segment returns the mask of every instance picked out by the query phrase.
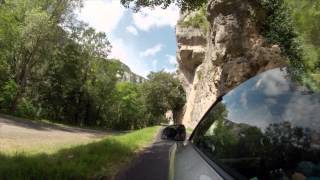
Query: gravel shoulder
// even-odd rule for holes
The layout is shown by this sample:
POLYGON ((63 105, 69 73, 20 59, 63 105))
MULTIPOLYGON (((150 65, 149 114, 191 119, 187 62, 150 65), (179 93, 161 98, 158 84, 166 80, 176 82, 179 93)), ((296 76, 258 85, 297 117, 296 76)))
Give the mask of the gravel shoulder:
POLYGON ((112 132, 108 132, 86 129, 72 127, 52 124, 28 120, 18 118, 4 115, 0 115, 0 153, 14 153, 18 152, 39 153, 53 153, 61 148, 79 144, 88 143, 106 136, 112 134, 112 132))

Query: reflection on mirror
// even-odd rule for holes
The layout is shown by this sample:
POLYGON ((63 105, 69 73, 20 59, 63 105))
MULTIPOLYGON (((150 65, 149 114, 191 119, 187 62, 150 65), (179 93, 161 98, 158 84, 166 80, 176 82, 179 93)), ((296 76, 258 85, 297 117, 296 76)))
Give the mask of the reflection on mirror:
POLYGON ((172 125, 167 127, 163 129, 162 133, 161 138, 166 140, 183 141, 186 139, 186 129, 184 125, 178 124, 180 125, 172 125))
POLYGON ((320 179, 320 96, 319 92, 314 92, 291 81, 285 69, 277 69, 268 71, 249 80, 233 90, 223 97, 221 102, 217 104, 207 113, 195 132, 192 142, 205 154, 231 174, 237 179, 257 179, 261 180, 278 179, 308 179, 320 179))

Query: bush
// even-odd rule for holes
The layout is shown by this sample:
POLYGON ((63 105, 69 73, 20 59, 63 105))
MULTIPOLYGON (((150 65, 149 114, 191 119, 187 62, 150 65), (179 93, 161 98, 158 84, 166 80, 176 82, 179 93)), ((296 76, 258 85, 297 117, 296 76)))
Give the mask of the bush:
POLYGON ((31 118, 31 119, 35 118, 36 114, 36 109, 32 102, 33 101, 31 101, 26 98, 22 98, 20 103, 18 104, 17 109, 15 115, 20 116, 18 117, 31 118))
POLYGON ((6 112, 9 110, 6 108, 10 107, 11 104, 17 92, 17 85, 14 80, 8 80, 1 89, 0 94, 0 109, 5 112, 6 112))
POLYGON ((206 17, 206 5, 204 5, 195 12, 189 14, 182 20, 178 23, 183 27, 192 27, 199 28, 206 33, 207 32, 208 32, 209 27, 209 23, 206 17))

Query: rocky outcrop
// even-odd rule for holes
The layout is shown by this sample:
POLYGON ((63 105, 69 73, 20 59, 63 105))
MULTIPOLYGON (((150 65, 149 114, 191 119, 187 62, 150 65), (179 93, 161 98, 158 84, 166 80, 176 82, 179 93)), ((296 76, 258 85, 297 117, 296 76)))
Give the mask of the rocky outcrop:
POLYGON ((248 0, 209 0, 207 7, 207 18, 210 27, 207 33, 199 28, 180 26, 178 22, 176 29, 178 47, 177 54, 177 59, 179 66, 179 77, 186 91, 187 97, 187 101, 182 122, 189 127, 194 127, 208 109, 219 96, 227 92, 249 78, 259 73, 269 69, 286 65, 287 59, 282 54, 280 48, 276 45, 268 44, 263 37, 259 33, 251 17, 254 12, 255 6, 248 0))
POLYGON ((176 29, 178 48, 177 58, 179 66, 179 73, 182 84, 185 89, 187 94, 190 94, 196 71, 197 67, 202 64, 205 58, 206 52, 206 48, 207 40, 204 32, 199 28, 187 27, 183 27, 177 26, 176 29))
POLYGON ((130 68, 125 64, 120 61, 121 60, 115 60, 120 64, 122 71, 118 73, 119 80, 124 82, 141 83, 145 82, 146 80, 147 79, 143 77, 136 74, 132 72, 130 68))

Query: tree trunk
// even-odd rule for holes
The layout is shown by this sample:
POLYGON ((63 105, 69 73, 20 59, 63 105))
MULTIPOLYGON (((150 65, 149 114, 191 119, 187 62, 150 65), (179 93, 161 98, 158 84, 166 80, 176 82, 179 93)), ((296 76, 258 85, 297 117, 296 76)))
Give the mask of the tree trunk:
POLYGON ((78 124, 76 125, 81 125, 81 120, 79 120, 79 115, 81 112, 82 96, 83 93, 81 92, 78 93, 79 95, 77 102, 77 106, 75 107, 77 107, 74 117, 74 123, 78 124))
POLYGON ((86 125, 90 125, 89 121, 90 123, 90 112, 91 104, 89 99, 86 104, 86 111, 84 120, 84 124, 86 125))
POLYGON ((94 118, 94 121, 95 125, 101 125, 102 123, 100 118, 100 114, 103 106, 101 105, 99 105, 97 112, 94 118))
POLYGON ((79 114, 80 114, 82 109, 81 107, 82 101, 86 101, 85 97, 88 96, 85 93, 84 89, 84 85, 87 80, 89 68, 88 66, 85 71, 84 76, 82 80, 82 84, 83 84, 80 88, 78 103, 77 102, 78 106, 76 107, 78 107, 76 111, 75 118, 76 123, 82 126, 83 124, 83 116, 81 119, 81 115, 79 119, 79 114))
POLYGON ((27 64, 23 64, 20 74, 17 74, 16 79, 17 88, 17 92, 12 102, 10 109, 10 113, 14 114, 16 112, 17 108, 19 102, 22 97, 23 93, 25 92, 27 81, 27 64))
POLYGON ((27 80, 29 74, 30 74, 29 70, 30 72, 32 65, 30 65, 33 55, 34 51, 32 51, 27 58, 23 60, 21 66, 17 65, 17 71, 16 69, 15 79, 17 87, 17 93, 12 102, 10 109, 10 113, 12 113, 12 114, 16 112, 18 104, 22 96, 25 91, 27 84, 27 80))

